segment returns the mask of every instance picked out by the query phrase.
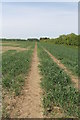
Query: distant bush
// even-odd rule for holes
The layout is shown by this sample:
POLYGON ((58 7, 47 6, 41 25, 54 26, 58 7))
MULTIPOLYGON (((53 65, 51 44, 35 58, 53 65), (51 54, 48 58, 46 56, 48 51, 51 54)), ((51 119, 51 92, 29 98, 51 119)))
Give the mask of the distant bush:
POLYGON ((0 40, 5 41, 26 41, 26 39, 11 39, 4 38, 0 39, 0 40))
POLYGON ((55 39, 55 43, 58 44, 63 44, 70 45, 74 45, 78 46, 78 35, 76 35, 73 33, 66 35, 61 35, 59 38, 55 39))
POLYGON ((26 40, 31 41, 39 41, 39 39, 35 38, 29 38, 26 40))
POLYGON ((40 38, 40 40, 50 40, 50 38, 44 37, 45 38, 40 38))
MULTIPOLYGON (((80 39, 80 35, 77 35, 73 33, 66 35, 61 35, 57 38, 53 39, 46 39, 46 43, 47 42, 52 42, 56 44, 62 44, 76 46, 80 46, 80 41, 79 43, 80 39)), ((44 41, 45 41, 45 39, 39 39, 44 41)))

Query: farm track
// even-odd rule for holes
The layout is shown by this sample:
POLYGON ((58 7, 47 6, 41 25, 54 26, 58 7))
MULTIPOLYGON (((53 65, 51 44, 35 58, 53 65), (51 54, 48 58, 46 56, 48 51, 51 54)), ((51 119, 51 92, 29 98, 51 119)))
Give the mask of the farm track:
POLYGON ((66 72, 70 77, 72 81, 73 82, 76 89, 79 89, 78 84, 78 77, 74 76, 70 70, 63 65, 60 61, 61 60, 59 60, 52 55, 47 49, 43 48, 45 52, 49 53, 48 54, 58 66, 66 72))
POLYGON ((37 54, 37 44, 36 42, 33 54, 32 62, 29 74, 28 75, 25 82, 24 90, 23 90, 21 99, 19 100, 15 109, 12 113, 11 117, 14 117, 15 114, 18 114, 18 118, 42 118, 43 116, 43 111, 41 101, 41 96, 42 92, 40 86, 40 81, 41 77, 39 73, 39 69, 38 66, 39 62, 37 54))

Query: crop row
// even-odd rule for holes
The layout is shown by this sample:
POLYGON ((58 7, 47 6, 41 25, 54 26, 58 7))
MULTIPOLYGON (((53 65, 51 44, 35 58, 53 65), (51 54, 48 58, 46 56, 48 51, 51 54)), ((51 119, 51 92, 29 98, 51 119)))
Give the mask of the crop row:
POLYGON ((58 59, 64 64, 65 64, 65 66, 69 68, 71 70, 73 74, 78 75, 79 74, 78 69, 79 69, 78 64, 78 48, 74 47, 65 46, 61 45, 57 45, 48 43, 41 43, 41 45, 45 48, 54 56, 58 59))
POLYGON ((12 51, 8 51, 4 53, 3 52, 2 59, 2 71, 3 79, 2 77, 3 88, 6 88, 6 90, 14 91, 14 92, 17 96, 20 92, 25 80, 25 74, 27 74, 29 70, 32 56, 32 50, 25 51, 21 52, 17 52, 14 50, 10 50, 12 51))
POLYGON ((70 79, 66 73, 61 69, 59 68, 57 64, 53 62, 53 61, 47 53, 41 48, 39 44, 38 45, 38 53, 40 60, 40 66, 39 66, 41 71, 42 77, 43 75, 41 82, 42 87, 44 92, 43 100, 43 104, 46 112, 46 114, 50 114, 50 113, 54 112, 53 109, 54 106, 57 106, 63 108, 64 111, 67 115, 68 116, 78 117, 79 114, 78 109, 78 100, 79 92, 74 88, 72 83, 70 79))

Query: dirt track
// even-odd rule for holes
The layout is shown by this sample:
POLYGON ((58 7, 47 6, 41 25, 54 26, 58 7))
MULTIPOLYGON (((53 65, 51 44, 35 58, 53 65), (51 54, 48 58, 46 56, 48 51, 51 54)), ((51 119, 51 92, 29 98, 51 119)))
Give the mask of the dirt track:
POLYGON ((39 69, 38 67, 39 61, 37 55, 37 44, 36 44, 34 49, 32 61, 31 68, 28 76, 25 83, 25 87, 24 87, 22 100, 19 100, 14 111, 12 113, 11 117, 14 117, 15 112, 17 113, 18 111, 18 118, 42 118, 43 116, 43 112, 41 100, 41 96, 42 92, 40 86, 40 78, 41 78, 39 73, 39 69))
POLYGON ((67 70, 69 69, 65 67, 60 61, 61 60, 59 60, 52 55, 49 51, 43 48, 50 56, 52 58, 55 63, 57 63, 58 66, 62 69, 69 75, 71 79, 74 84, 74 85, 78 90, 78 77, 77 77, 71 74, 73 73, 69 70, 67 70))

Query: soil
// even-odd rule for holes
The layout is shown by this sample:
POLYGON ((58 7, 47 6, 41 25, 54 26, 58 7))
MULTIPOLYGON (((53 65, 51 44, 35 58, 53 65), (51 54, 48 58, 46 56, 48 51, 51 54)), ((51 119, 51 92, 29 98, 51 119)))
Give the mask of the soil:
POLYGON ((0 46, 0 53, 2 53, 2 46, 0 46))
POLYGON ((6 52, 6 51, 10 50, 23 51, 28 49, 26 48, 15 47, 7 46, 2 46, 2 52, 6 52))
POLYGON ((29 74, 26 79, 24 89, 22 93, 22 95, 20 99, 18 99, 16 106, 16 108, 12 111, 11 115, 12 119, 13 117, 14 119, 16 114, 18 118, 42 118, 43 116, 43 109, 41 100, 42 94, 42 92, 40 87, 41 77, 39 73, 39 67, 38 69, 39 62, 37 54, 37 44, 36 42, 33 54, 32 62, 29 74))

